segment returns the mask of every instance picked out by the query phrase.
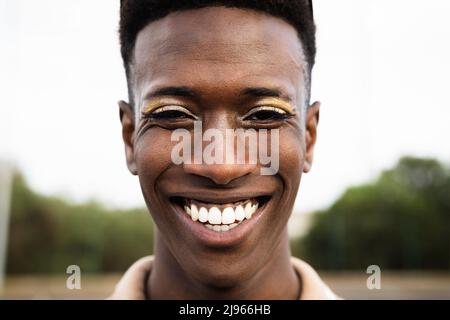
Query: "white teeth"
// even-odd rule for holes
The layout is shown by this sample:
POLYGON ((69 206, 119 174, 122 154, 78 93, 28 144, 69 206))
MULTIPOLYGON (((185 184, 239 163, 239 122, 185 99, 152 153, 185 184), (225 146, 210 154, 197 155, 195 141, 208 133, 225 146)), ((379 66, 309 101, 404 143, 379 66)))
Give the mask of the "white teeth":
POLYGON ((244 210, 245 212, 245 216, 248 220, 249 219, 251 218, 254 211, 252 209, 253 207, 249 201, 245 206, 244 210))
POLYGON ((192 204, 190 210, 191 213, 191 217, 193 221, 197 221, 199 217, 199 213, 197 208, 196 205, 192 204))
POLYGON ((225 232, 230 230, 236 227, 240 223, 235 223, 228 225, 212 225, 208 223, 207 222, 204 226, 209 229, 218 232, 225 232))
POLYGON ((203 223, 204 223, 208 221, 208 210, 206 208, 202 207, 201 207, 199 211, 199 221, 203 223))
POLYGON ((205 207, 198 208, 195 204, 185 205, 184 208, 185 212, 190 216, 193 221, 198 221, 205 224, 205 226, 212 230, 219 231, 228 231, 235 227, 245 219, 251 219, 253 214, 255 213, 259 206, 258 202, 254 204, 250 201, 246 201, 245 205, 241 204, 235 207, 228 206, 221 211, 217 206, 212 206, 209 210, 205 207), (214 229, 213 226, 221 225, 214 229))
POLYGON ((235 210, 235 219, 239 221, 241 221, 245 219, 245 211, 242 205, 239 205, 235 210))
POLYGON ((252 216, 256 211, 258 207, 258 206, 259 205, 255 204, 253 205, 252 206, 250 212, 251 212, 250 217, 251 218, 252 216))
POLYGON ((187 206, 184 207, 184 208, 186 212, 190 217, 191 215, 191 209, 187 206))
POLYGON ((232 207, 228 207, 224 209, 222 215, 222 224, 230 224, 234 222, 235 220, 235 212, 232 207))
POLYGON ((213 225, 217 225, 222 223, 222 216, 221 211, 216 207, 214 206, 210 208, 208 215, 208 222, 213 225))

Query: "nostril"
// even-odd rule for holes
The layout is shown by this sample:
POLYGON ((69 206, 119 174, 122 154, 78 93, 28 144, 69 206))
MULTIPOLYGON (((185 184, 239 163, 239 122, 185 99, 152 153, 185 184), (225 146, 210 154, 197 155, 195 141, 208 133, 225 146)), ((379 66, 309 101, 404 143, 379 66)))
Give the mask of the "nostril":
POLYGON ((207 178, 212 181, 216 184, 220 185, 224 185, 228 184, 234 180, 247 175, 251 173, 254 167, 253 165, 241 164, 215 164, 211 165, 203 164, 184 164, 184 169, 186 173, 192 174, 203 177, 207 178))

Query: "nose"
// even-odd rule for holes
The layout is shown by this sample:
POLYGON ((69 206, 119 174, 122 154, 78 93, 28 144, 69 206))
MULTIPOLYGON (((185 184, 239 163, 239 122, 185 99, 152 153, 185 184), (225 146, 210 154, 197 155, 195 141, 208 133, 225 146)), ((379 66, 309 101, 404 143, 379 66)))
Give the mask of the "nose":
POLYGON ((254 168, 254 165, 244 164, 204 164, 206 163, 199 164, 183 164, 185 172, 191 174, 207 178, 213 182, 218 185, 226 185, 235 180, 239 178, 247 175, 251 173, 254 168))
MULTIPOLYGON (((235 161, 238 153, 237 146, 234 135, 230 138, 227 134, 227 130, 231 130, 235 129, 235 123, 231 119, 227 112, 223 112, 218 110, 206 118, 202 123, 203 134, 209 131, 222 137, 215 146, 216 151, 221 150, 224 157, 217 162, 213 161, 194 161, 190 163, 184 163, 183 168, 186 173, 206 178, 218 185, 226 185, 237 179, 248 175, 257 168, 257 164, 245 161, 235 161), (232 146, 227 145, 231 142, 229 139, 233 140, 232 146), (235 159, 230 161, 220 161, 226 159, 235 159)), ((208 142, 204 141, 198 142, 205 148, 208 142)), ((245 146, 245 154, 249 151, 245 146)))

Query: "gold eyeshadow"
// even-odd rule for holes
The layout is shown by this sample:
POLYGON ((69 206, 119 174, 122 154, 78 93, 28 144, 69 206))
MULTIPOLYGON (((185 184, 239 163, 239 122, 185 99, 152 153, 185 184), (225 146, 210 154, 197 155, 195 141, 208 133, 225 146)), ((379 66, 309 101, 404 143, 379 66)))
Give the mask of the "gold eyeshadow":
POLYGON ((143 115, 156 114, 161 113, 167 111, 177 111, 182 112, 190 116, 195 119, 199 118, 193 114, 187 107, 182 105, 182 104, 177 103, 169 102, 165 99, 155 99, 146 104, 142 113, 143 115))
MULTIPOLYGON (((172 103, 166 99, 153 99, 144 106, 142 114, 149 114, 156 111, 161 112, 169 110, 175 110, 187 113, 195 117, 186 107, 181 104, 177 103, 172 103)), ((282 99, 274 97, 269 97, 261 100, 257 103, 258 107, 262 110, 268 110, 277 111, 273 108, 281 109, 287 113, 293 114, 295 113, 295 109, 292 104, 282 99)))
POLYGON ((276 112, 282 114, 287 114, 287 112, 285 110, 278 107, 272 106, 264 105, 262 106, 256 107, 252 109, 249 113, 252 114, 259 111, 271 111, 276 112))
POLYGON ((146 114, 150 113, 159 108, 162 107, 169 105, 181 105, 179 104, 167 101, 167 99, 153 99, 147 103, 144 107, 142 112, 146 114))
POLYGON ((258 106, 265 106, 278 108, 283 110, 288 113, 292 113, 291 114, 295 113, 295 109, 292 105, 292 104, 282 99, 274 97, 269 97, 271 98, 266 98, 259 101, 257 102, 258 106))

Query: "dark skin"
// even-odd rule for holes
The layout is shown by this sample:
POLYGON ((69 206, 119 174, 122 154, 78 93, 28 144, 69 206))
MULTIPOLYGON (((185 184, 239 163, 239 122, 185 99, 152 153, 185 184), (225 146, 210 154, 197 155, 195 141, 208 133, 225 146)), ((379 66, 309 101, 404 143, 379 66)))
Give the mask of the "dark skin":
POLYGON ((119 104, 128 169, 138 177, 145 200, 156 224, 155 261, 147 285, 147 297, 154 299, 296 299, 301 291, 301 284, 291 264, 287 227, 303 172, 309 172, 312 163, 320 106, 317 102, 305 108, 305 62, 301 43, 295 29, 284 20, 252 10, 220 7, 207 8, 177 12, 150 24, 140 31, 136 40, 131 80, 135 104, 134 109, 122 100, 119 104), (171 160, 171 150, 175 143, 170 138, 173 130, 179 128, 193 129, 193 120, 186 115, 173 114, 164 119, 149 119, 140 115, 147 103, 153 101, 152 92, 165 87, 181 87, 190 90, 166 91, 163 97, 173 105, 183 105, 202 120, 203 130, 214 128, 221 130, 243 128, 266 129, 279 129, 279 171, 274 175, 260 175, 260 164, 189 164, 175 165, 171 160), (238 238, 221 238, 219 234, 211 242, 195 235, 190 224, 180 218, 173 199, 178 196, 196 199, 200 196, 209 201, 222 203, 235 199, 265 196, 269 199, 257 215, 257 222, 238 238), (249 119, 244 116, 262 101, 267 93, 274 91, 296 108, 288 119, 249 119), (242 94, 246 88, 267 88, 249 94, 242 94))

